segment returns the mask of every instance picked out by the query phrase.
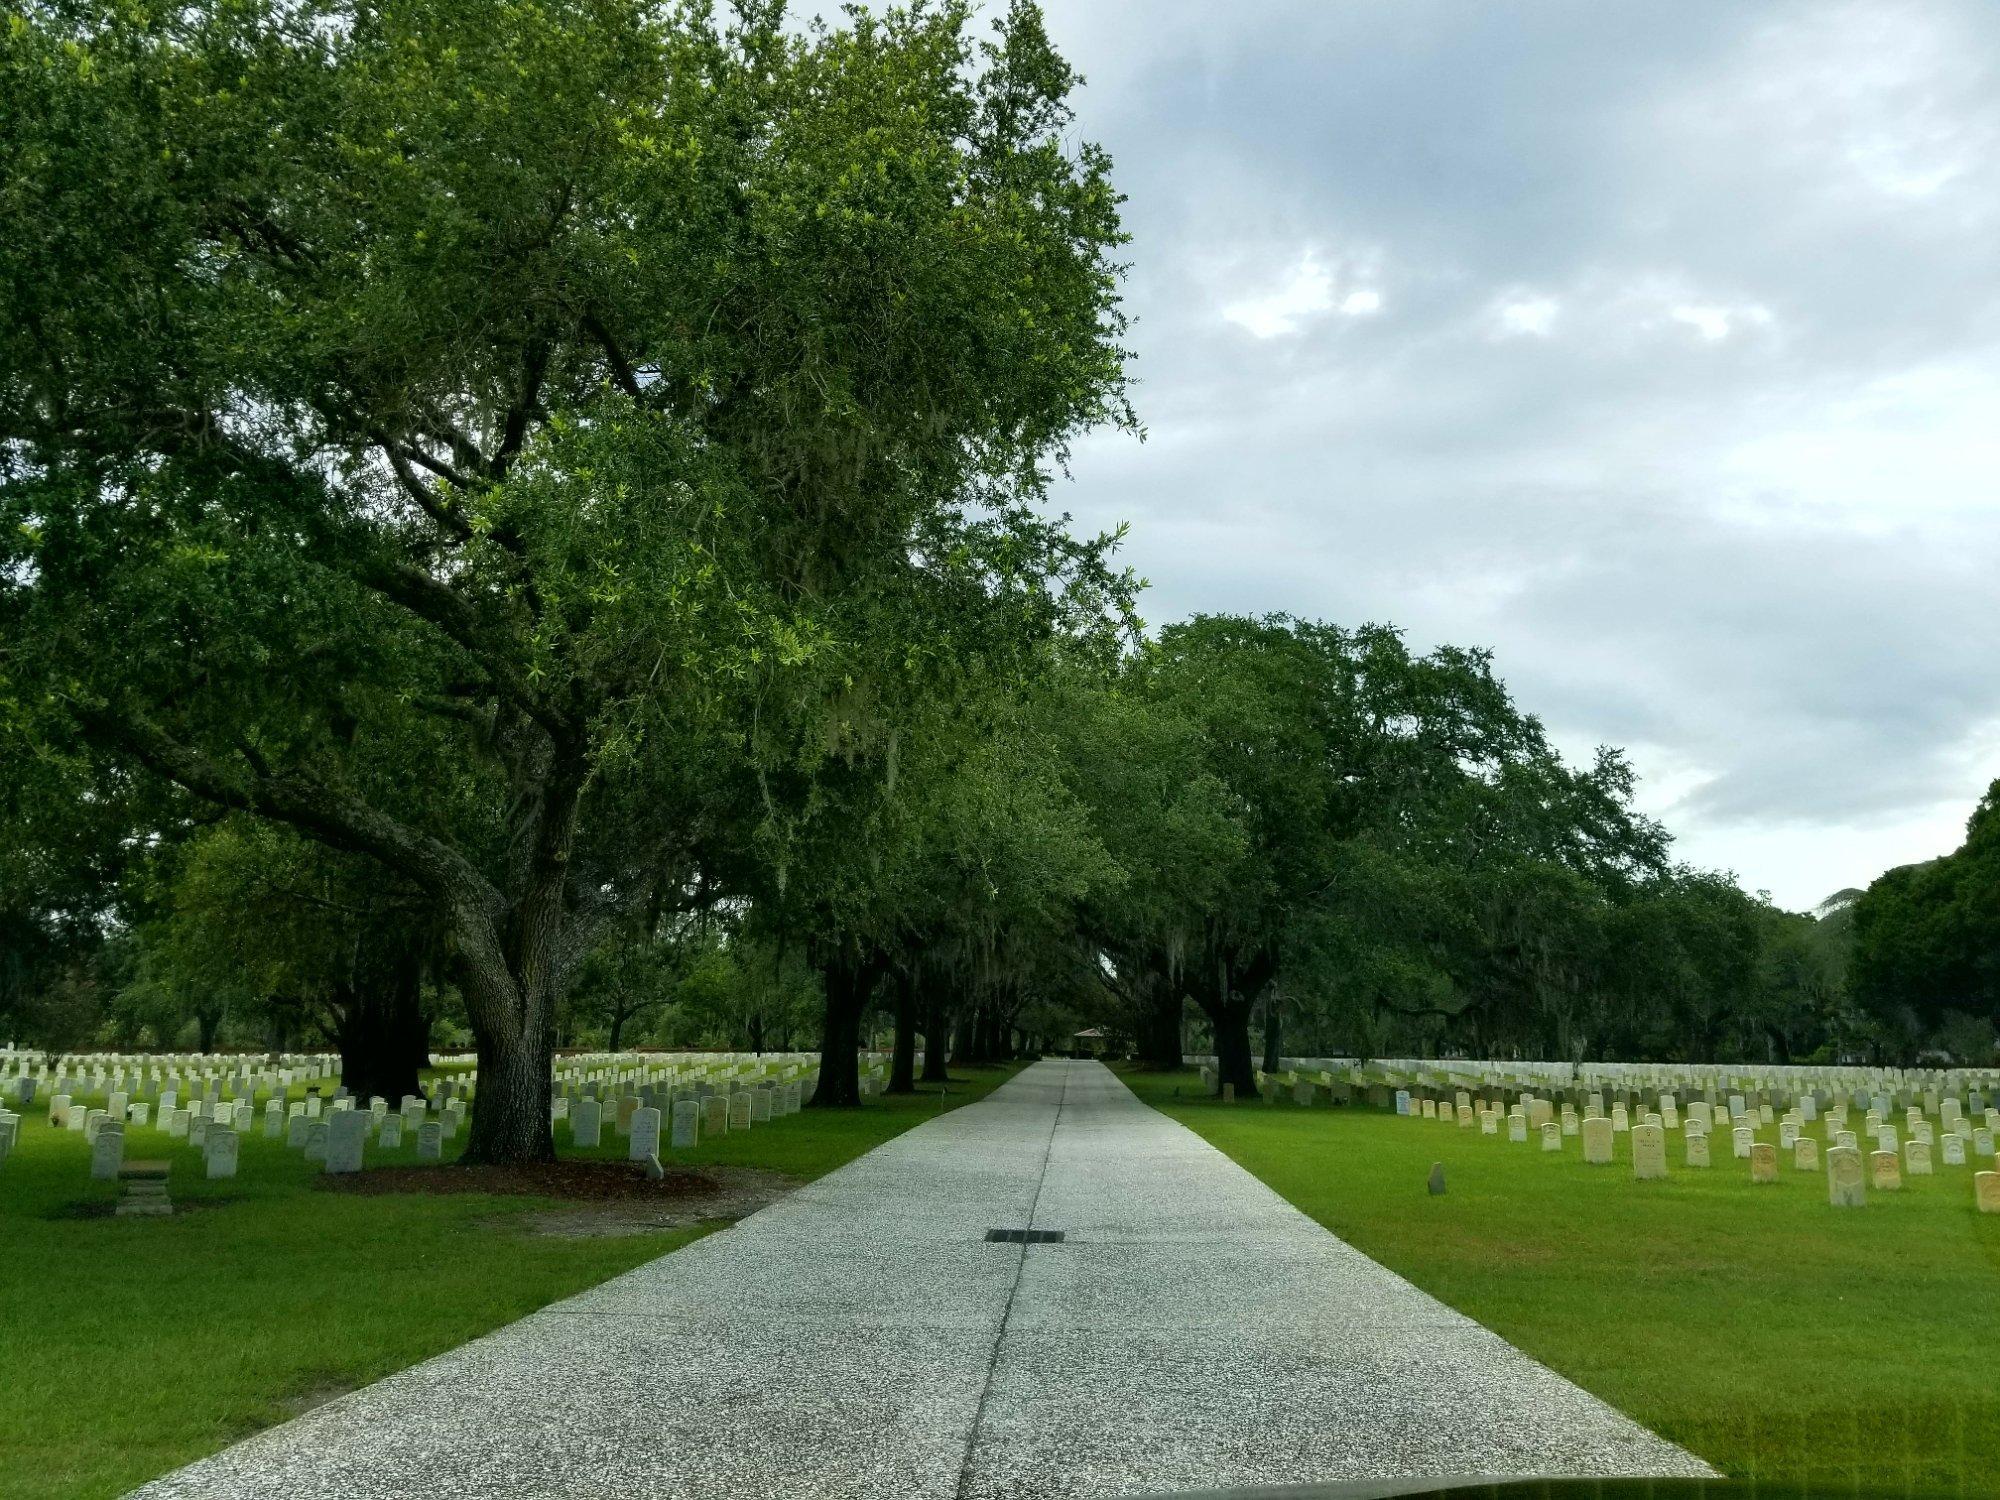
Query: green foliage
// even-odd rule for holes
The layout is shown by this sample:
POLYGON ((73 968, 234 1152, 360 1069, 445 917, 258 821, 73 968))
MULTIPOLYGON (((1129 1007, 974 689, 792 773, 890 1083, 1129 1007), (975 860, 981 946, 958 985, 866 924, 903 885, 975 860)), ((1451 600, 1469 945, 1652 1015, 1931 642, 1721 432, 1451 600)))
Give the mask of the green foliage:
MULTIPOLYGON (((0 740, 14 808, 77 792, 129 829, 188 816, 168 787, 377 862, 436 911, 483 1052, 539 1070, 563 994, 599 922, 645 910, 704 863, 734 895, 772 900, 802 877, 822 883, 808 926, 841 935, 846 899, 828 851, 862 845, 915 738, 973 686, 1005 682, 1060 628, 1122 605, 1101 541, 1079 541, 1038 511, 1049 468, 1087 428, 1127 424, 1115 253, 1123 238, 1103 153, 1067 139, 1069 73, 1026 4, 976 43, 969 4, 943 3, 794 33, 761 3, 721 19, 706 4, 221 0, 164 10, 32 3, 0 37, 1 211, 25 229, 0 243, 0 740)), ((544 1122, 474 1118, 482 1153, 546 1154, 544 1122)))
POLYGON ((1891 870, 1874 882, 1852 907, 1854 998, 1898 1053, 1906 1055, 1935 1041, 1959 1062, 1989 1066, 1995 1053, 1994 1025, 2000 1021, 2000 782, 1994 782, 1972 815, 1962 847, 1934 861, 1891 870))
MULTIPOLYGON (((360 1036, 383 975, 426 974, 423 1025, 459 1008, 483 1054, 537 1071, 555 1037, 794 1038, 816 998, 852 1026, 871 1002, 940 1034, 952 1008, 1046 1033, 1101 1019, 1165 1053, 1192 999, 1243 1083, 1253 1014, 1268 1050, 1790 1057, 1983 1050, 1999 998, 1990 804, 1960 855, 1892 877, 1818 921, 1778 912, 1722 875, 1676 867, 1615 749, 1569 766, 1476 649, 1413 651, 1393 628, 1207 615, 1140 637, 1110 537, 1078 538, 1041 503, 1077 435, 1133 424, 1124 372, 1119 205, 1105 154, 1071 135, 1072 74, 1030 4, 1012 4, 983 41, 963 0, 790 29, 767 3, 206 0, 166 10, 36 0, 0 34, 0 613, 0 1023, 60 1042, 305 1027, 360 1036)), ((475 1119, 480 1151, 545 1154, 546 1128, 522 1115, 505 1143, 475 1119)))

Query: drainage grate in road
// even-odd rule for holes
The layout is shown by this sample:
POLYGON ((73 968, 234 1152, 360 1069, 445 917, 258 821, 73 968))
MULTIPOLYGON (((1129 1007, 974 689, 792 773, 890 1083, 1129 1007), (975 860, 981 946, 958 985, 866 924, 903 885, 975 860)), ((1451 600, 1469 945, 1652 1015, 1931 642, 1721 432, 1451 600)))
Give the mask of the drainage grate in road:
POLYGON ((1064 1231, 1054 1230, 1013 1228, 994 1228, 987 1231, 985 1239, 989 1242, 1027 1244, 1058 1243, 1064 1241, 1064 1231))

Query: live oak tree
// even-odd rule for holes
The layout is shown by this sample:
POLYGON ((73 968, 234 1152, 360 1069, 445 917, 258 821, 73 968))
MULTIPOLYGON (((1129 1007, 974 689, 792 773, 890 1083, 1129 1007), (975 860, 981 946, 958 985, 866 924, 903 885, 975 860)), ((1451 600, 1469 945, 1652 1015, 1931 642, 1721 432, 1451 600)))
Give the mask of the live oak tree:
POLYGON ((943 1061, 949 996, 964 1034, 983 1043, 970 1050, 977 1061, 1004 1050, 999 1037, 1037 998, 1054 991, 1063 972, 1083 961, 1076 934, 1078 912, 1087 898, 1121 887, 1127 878, 1093 827, 1089 810, 1066 780, 1058 732, 1071 698, 1054 690, 1061 673, 1045 670, 1027 687, 973 718, 977 738, 950 747, 945 763, 924 779, 922 820, 896 901, 892 973, 895 1033, 890 1089, 914 1087, 914 1039, 920 1025, 926 1035, 926 1065, 943 1061))
POLYGON ((721 826, 751 827, 768 870, 830 783, 862 798, 882 789, 900 714, 956 690, 962 656, 1005 636, 991 601, 1031 604, 1097 561, 1033 509, 1070 438, 1092 424, 1124 423, 1115 200, 1102 153, 1066 143, 1068 72, 1025 5, 976 45, 963 3, 788 33, 776 6, 465 0, 211 0, 160 8, 29 3, 0 39, 0 623, 0 736, 29 787, 110 798, 148 781, 375 862, 439 912, 481 1063, 467 1158, 497 1162, 550 1156, 549 1061, 557 1004, 601 921, 628 911, 721 826))
MULTIPOLYGON (((1002 939, 1033 925, 1068 932, 1073 904, 1092 883, 1117 877, 1055 769, 1052 751, 1031 704, 1037 696, 1038 655, 1032 641, 1011 632, 1056 631, 1072 606, 1092 614, 1104 596, 1092 586, 1068 592, 1049 617, 1031 600, 990 600, 979 613, 1001 631, 968 657, 958 694, 927 706, 908 702, 893 717, 879 704, 856 710, 857 732, 894 734, 894 751, 883 768, 866 759, 822 780, 815 797, 795 814, 782 847, 785 859, 752 901, 753 922, 769 939, 802 947, 821 974, 825 1008, 820 1079, 812 1106, 831 1109, 859 1102, 854 1056, 864 1017, 872 1003, 887 1002, 897 1012, 899 1084, 907 1084, 919 995, 969 987, 996 972, 991 960, 1002 939)), ((942 1039, 931 1024, 926 1061, 942 1056, 942 1039)))
MULTIPOLYGON (((146 917, 135 929, 142 969, 134 988, 175 994, 206 1023, 203 1009, 231 999, 238 1026, 304 1041, 321 1037, 340 1053, 340 1080, 358 1100, 378 1096, 394 1101, 419 1091, 420 1071, 427 1065, 440 934, 436 913, 416 889, 365 858, 308 841, 285 825, 236 814, 210 824, 171 844, 156 845, 148 864, 150 893, 128 902, 129 909, 146 917)), ((208 1050, 214 1036, 205 1023, 200 1050, 208 1050)))
POLYGON ((1057 677, 1050 694, 1063 775, 1088 814, 1090 828, 1122 877, 1093 884, 1074 911, 1080 945, 1090 953, 1114 1026, 1133 1037, 1141 1060, 1171 1070, 1182 1065, 1182 1023, 1189 996, 1184 956, 1193 917, 1223 899, 1222 886, 1247 853, 1242 803, 1209 765, 1204 734, 1194 709, 1169 696, 1138 691, 1147 668, 1144 654, 1124 662, 1078 661, 1057 677))
MULTIPOLYGON (((1431 969, 1430 992, 1452 983, 1450 931, 1423 932, 1416 922, 1424 903, 1383 902, 1385 874, 1430 869, 1451 882, 1449 899, 1429 903, 1455 925, 1526 867, 1590 881, 1635 876, 1659 861, 1659 830, 1629 810, 1630 777, 1615 754, 1573 771, 1550 748, 1538 722, 1515 706, 1484 653, 1445 647, 1419 656, 1386 626, 1349 629, 1293 619, 1210 616, 1167 627, 1132 664, 1131 690, 1182 715, 1197 728, 1201 769, 1224 789, 1224 805, 1238 832, 1235 852, 1206 892, 1158 918, 1170 939, 1155 963, 1158 983, 1183 986, 1213 1027, 1220 1082, 1255 1093, 1250 1020, 1283 975, 1302 993, 1328 993, 1358 973, 1374 977, 1369 1009, 1427 988, 1411 967, 1431 969)), ((1505 933, 1470 945, 1483 962, 1512 961, 1505 933)), ((1275 1024, 1266 1050, 1279 1051, 1275 1024)))
POLYGON ((1912 1060, 1918 1049, 1936 1037, 1965 1064, 1983 1066, 1993 1062, 1995 1026, 2000 1026, 2000 780, 1990 786, 1969 820, 1962 847, 1937 859, 1891 870, 1874 881, 1853 907, 1853 982, 1855 1002, 1875 1021, 1896 1060, 1912 1060))

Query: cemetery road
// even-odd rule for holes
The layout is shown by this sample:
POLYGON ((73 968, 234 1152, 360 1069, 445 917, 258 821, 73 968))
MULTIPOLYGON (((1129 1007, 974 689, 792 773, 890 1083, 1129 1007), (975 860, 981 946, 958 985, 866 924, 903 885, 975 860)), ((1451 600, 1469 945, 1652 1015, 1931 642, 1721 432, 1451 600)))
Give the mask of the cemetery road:
POLYGON ((936 1118, 723 1232, 246 1441, 138 1491, 144 1497, 618 1496, 623 1497, 958 1497, 1134 1494, 1240 1485, 1418 1476, 1705 1475, 1712 1471, 1338 1240, 1190 1132, 1143 1105, 1099 1063, 1045 1060, 981 1102, 936 1118), (1060 1233, 1059 1240, 987 1239, 992 1230, 1060 1233))

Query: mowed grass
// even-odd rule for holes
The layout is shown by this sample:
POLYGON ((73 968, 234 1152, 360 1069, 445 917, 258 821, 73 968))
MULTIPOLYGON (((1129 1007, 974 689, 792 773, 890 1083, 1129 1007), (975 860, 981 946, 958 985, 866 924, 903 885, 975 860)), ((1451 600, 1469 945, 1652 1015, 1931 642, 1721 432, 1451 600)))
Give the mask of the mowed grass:
MULTIPOLYGON (((50 1129, 43 1100, 19 1111, 22 1139, 0 1170, 0 1494, 12 1500, 85 1500, 113 1496, 333 1395, 409 1366, 689 1242, 701 1228, 570 1239, 527 1234, 519 1216, 551 1205, 546 1199, 476 1195, 332 1195, 315 1187, 320 1169, 262 1133, 262 1118, 242 1143, 238 1178, 205 1182, 198 1151, 153 1129, 127 1128, 126 1159, 169 1159, 176 1215, 167 1219, 76 1218, 79 1206, 114 1202, 118 1184, 92 1181, 83 1136, 50 1129)), ((968 1071, 947 1094, 876 1100, 854 1111, 803 1112, 686 1152, 665 1152, 670 1162, 718 1162, 767 1168, 806 1178, 824 1174, 940 1111, 982 1096, 1016 1069, 968 1071)), ((416 1165, 414 1145, 386 1153, 369 1143, 369 1165, 416 1165)), ((595 1154, 622 1157, 624 1142, 595 1154)))
POLYGON ((1360 1108, 1209 1102, 1194 1074, 1120 1073, 1139 1096, 1193 1130, 1340 1237, 1730 1476, 1784 1485, 1970 1496, 2000 1494, 2000 1216, 1975 1212, 1972 1158, 1848 1211, 1829 1207, 1823 1172, 1795 1172, 1785 1151, 1777 1186, 1756 1186, 1720 1136, 1710 1170, 1683 1169, 1679 1132, 1668 1132, 1669 1181, 1640 1183, 1631 1176, 1628 1136, 1618 1135, 1613 1166, 1584 1166, 1578 1138, 1566 1138, 1561 1156, 1452 1125, 1360 1108), (1433 1161, 1444 1165, 1447 1194, 1429 1197, 1425 1181, 1433 1161))

